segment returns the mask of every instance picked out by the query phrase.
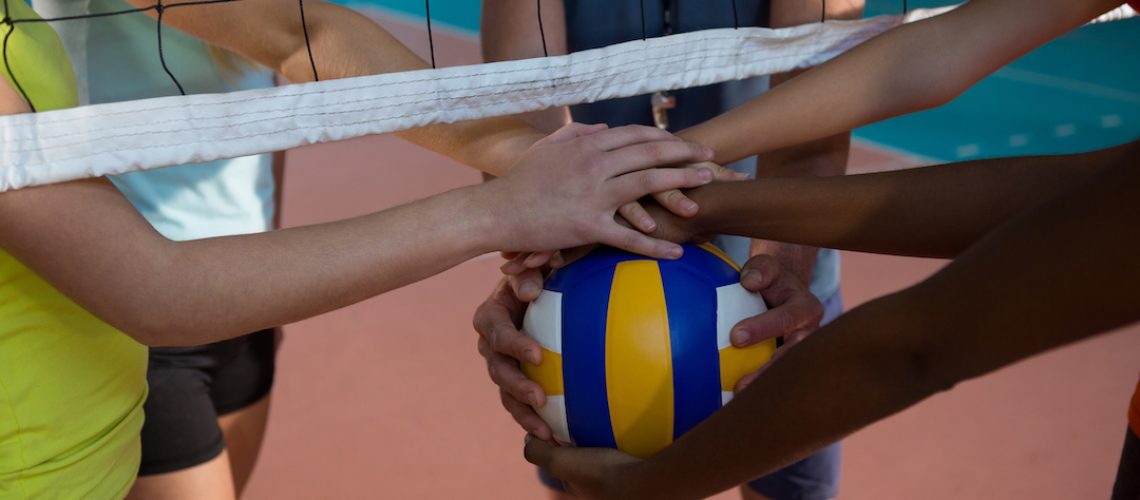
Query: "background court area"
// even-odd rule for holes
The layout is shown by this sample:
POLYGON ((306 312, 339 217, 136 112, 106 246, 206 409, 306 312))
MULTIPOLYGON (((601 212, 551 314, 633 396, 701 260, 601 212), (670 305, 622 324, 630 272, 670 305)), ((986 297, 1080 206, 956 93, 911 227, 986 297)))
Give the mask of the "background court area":
MULTIPOLYGON (((265 448, 246 495, 252 499, 376 498, 538 498, 541 493, 530 466, 521 458, 522 433, 499 406, 497 392, 485 375, 470 317, 498 277, 498 256, 485 256, 421 283, 345 309, 287 327, 265 448)), ((959 387, 854 435, 846 442, 842 499, 955 499, 968 498, 1064 499, 1107 498, 1124 431, 1126 402, 1136 381, 1140 351, 1140 328, 1131 328, 1036 358, 959 387)), ((388 136, 306 148, 290 153, 285 189, 284 218, 287 225, 309 224, 377 210, 479 180, 477 173, 388 136)), ((918 281, 941 267, 942 261, 843 254, 843 292, 850 307, 918 281)), ((472 37, 436 30, 437 58, 442 66, 478 60, 478 50, 472 37)), ((896 168, 916 164, 916 159, 863 145, 853 151, 853 170, 896 168)), ((422 24, 387 18, 382 21, 410 46, 427 49, 422 24)))

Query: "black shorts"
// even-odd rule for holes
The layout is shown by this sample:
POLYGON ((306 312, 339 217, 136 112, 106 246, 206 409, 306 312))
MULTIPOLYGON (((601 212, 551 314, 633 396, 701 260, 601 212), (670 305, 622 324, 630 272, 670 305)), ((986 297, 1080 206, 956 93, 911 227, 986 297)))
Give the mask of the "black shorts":
POLYGON ((237 338, 196 347, 156 348, 150 349, 148 375, 149 394, 144 406, 145 422, 141 432, 142 454, 139 475, 159 474, 181 470, 205 463, 219 455, 226 446, 217 418, 252 405, 268 395, 274 379, 276 329, 268 329, 237 338))

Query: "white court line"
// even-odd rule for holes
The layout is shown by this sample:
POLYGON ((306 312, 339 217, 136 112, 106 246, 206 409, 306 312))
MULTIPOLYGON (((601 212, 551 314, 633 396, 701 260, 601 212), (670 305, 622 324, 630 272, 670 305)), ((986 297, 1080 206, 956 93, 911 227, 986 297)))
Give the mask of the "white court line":
POLYGON ((1140 93, 1133 92, 1068 78, 1055 76, 1027 70, 1012 68, 1005 68, 998 71, 994 76, 1002 79, 1037 85, 1097 97, 1140 105, 1140 93))
POLYGON ((980 146, 977 144, 967 144, 956 147, 956 155, 960 158, 964 158, 977 156, 980 152, 980 146))

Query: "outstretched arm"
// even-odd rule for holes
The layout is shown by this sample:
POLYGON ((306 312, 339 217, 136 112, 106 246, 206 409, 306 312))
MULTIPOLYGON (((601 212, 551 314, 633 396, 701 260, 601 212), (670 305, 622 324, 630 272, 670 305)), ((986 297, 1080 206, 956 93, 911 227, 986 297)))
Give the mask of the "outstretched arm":
MULTIPOLYGON (((193 0, 165 1, 162 22, 210 43, 233 51, 276 71, 291 82, 312 81, 313 73, 297 2, 284 0, 250 0, 178 7, 193 0)), ((429 68, 427 64, 374 22, 347 8, 317 0, 309 0, 304 6, 313 62, 321 79, 332 79, 429 68)), ((402 138, 489 173, 501 175, 516 162, 518 154, 545 135, 510 116, 411 129, 396 133, 402 138)), ((155 4, 154 0, 129 0, 135 7, 148 7, 155 4)))
POLYGON ((895 28, 712 120, 680 132, 684 138, 712 147, 717 153, 716 161, 723 164, 754 154, 837 134, 866 124, 944 104, 1002 66, 1050 40, 1077 27, 1121 3, 1120 0, 973 0, 946 14, 895 28))
POLYGON ((1140 150, 1140 141, 1117 147, 1083 154, 987 159, 901 171, 812 179, 790 178, 763 179, 750 182, 716 183, 688 192, 702 209, 694 219, 669 218, 667 214, 655 214, 664 230, 659 235, 681 240, 692 234, 732 234, 859 251, 931 257, 953 257, 998 226, 1026 210, 1058 196, 1140 150))
POLYGON ((991 232, 938 274, 916 286, 858 307, 814 334, 777 361, 731 403, 650 460, 640 463, 613 450, 555 448, 535 439, 527 445, 527 458, 547 468, 584 496, 602 498, 699 498, 774 470, 871 423, 898 412, 938 392, 1033 355, 1140 320, 1140 272, 1134 250, 1140 241, 1134 222, 1140 217, 1140 159, 1135 150, 1071 191, 1017 217, 991 232))
MULTIPOLYGON (((618 206, 655 191, 704 184, 712 177, 705 169, 643 169, 650 166, 708 159, 712 152, 647 126, 610 129, 570 124, 533 147, 510 174, 490 183, 459 189, 382 212, 338 222, 250 235, 175 242, 162 238, 106 179, 95 179, 23 189, 0 194, 0 246, 81 306, 142 342, 154 345, 197 345, 304 318, 344 306, 435 274, 474 256, 494 250, 550 250, 599 241, 663 257, 678 256, 681 248, 617 225, 612 219, 618 206)), ((0 112, 26 112, 28 108, 5 80, 0 79, 0 112)))

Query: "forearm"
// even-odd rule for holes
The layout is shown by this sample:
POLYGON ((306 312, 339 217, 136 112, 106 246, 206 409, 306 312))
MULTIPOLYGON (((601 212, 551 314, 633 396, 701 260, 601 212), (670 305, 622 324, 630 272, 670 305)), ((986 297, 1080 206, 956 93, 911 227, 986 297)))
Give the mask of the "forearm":
MULTIPOLYGON (((850 132, 843 132, 829 137, 760 154, 756 158, 756 179, 788 177, 821 177, 842 175, 846 174, 850 142, 850 132)), ((806 283, 811 283, 819 247, 808 245, 799 245, 775 240, 755 239, 752 243, 752 253, 777 256, 792 271, 806 283)), ((771 76, 771 86, 777 86, 795 77, 794 72, 771 76)), ((802 6, 802 2, 796 3, 802 6)))
POLYGON ((1038 353, 1140 320, 1140 266, 1136 265, 1134 249, 1140 242, 1140 235, 1131 229, 1140 213, 1135 201, 1140 194, 1140 173, 1134 160, 1128 167, 1114 169, 1069 194, 1040 207, 992 233, 936 276, 913 288, 859 307, 817 332, 780 359, 724 409, 639 468, 639 472, 669 497, 685 498, 705 496, 786 465, 827 444, 965 380, 976 377, 1038 353))
POLYGON ((979 0, 964 4, 953 12, 893 29, 714 119, 682 132, 686 139, 712 147, 717 153, 716 161, 723 164, 758 153, 837 134, 872 122, 944 104, 984 77, 1037 46, 1076 27, 1109 8, 1112 1, 1074 2, 1067 0, 979 0))
MULTIPOLYGON (((512 0, 489 0, 482 3, 480 34, 480 45, 484 63, 563 55, 567 53, 566 22, 562 0, 540 0, 536 2, 519 2, 512 0), (541 2, 542 30, 539 26, 539 8, 541 2)), ((570 122, 569 108, 560 106, 518 115, 516 117, 542 132, 550 133, 570 122)))
POLYGON ((918 327, 919 310, 899 306, 910 301, 902 295, 879 299, 850 311, 792 348, 723 409, 639 467, 639 474, 647 479, 639 482, 661 488, 653 498, 704 498, 789 464, 858 428, 912 404, 936 389, 917 377, 905 354, 891 341, 894 336, 918 327))
MULTIPOLYGON (((374 22, 343 7, 323 3, 310 3, 306 12, 314 61, 321 79, 332 79, 392 72, 426 69, 430 66, 374 22)), ((511 117, 493 117, 484 119, 414 128, 394 133, 399 137, 487 173, 502 175, 513 166, 519 154, 545 135, 521 120, 511 117)), ((281 66, 281 73, 291 81, 310 81, 312 73, 307 47, 298 46, 281 66)))
MULTIPOLYGON (((430 68, 427 64, 373 21, 344 7, 319 1, 305 2, 305 19, 308 32, 308 44, 301 28, 300 11, 296 3, 279 0, 245 0, 241 2, 172 8, 168 7, 163 16, 163 22, 213 44, 233 51, 276 71, 290 82, 313 81, 315 66, 318 77, 324 80, 430 68)), ((520 153, 544 135, 520 120, 508 116, 423 127, 395 133, 400 137, 486 172, 502 174, 512 167, 520 153)), ((153 0, 130 0, 132 4, 142 7, 153 5, 153 0)))
POLYGON ((692 191, 690 196, 703 208, 690 223, 701 234, 734 234, 817 246, 880 253, 951 258, 996 227, 1025 210, 1053 198, 1106 169, 1136 146, 1132 144, 1101 151, 1072 155, 990 159, 893 172, 812 179, 781 178, 731 183, 717 183, 692 191))
POLYGON ((48 231, 30 221, 22 225, 0 225, 3 247, 86 309, 143 342, 154 345, 194 345, 225 339, 266 327, 283 324, 339 308, 437 273, 469 258, 494 249, 500 227, 493 223, 485 201, 470 187, 374 214, 338 222, 257 234, 172 243, 154 232, 108 182, 84 182, 6 193, 0 211, 25 214, 35 207, 38 221, 67 220, 67 224, 48 231), (69 198, 102 208, 74 211, 64 200, 69 198))

